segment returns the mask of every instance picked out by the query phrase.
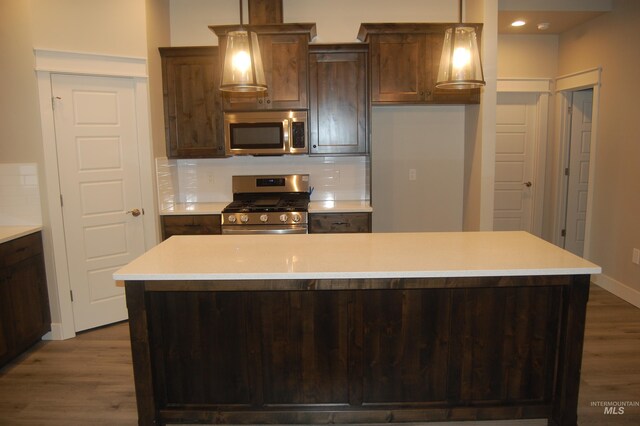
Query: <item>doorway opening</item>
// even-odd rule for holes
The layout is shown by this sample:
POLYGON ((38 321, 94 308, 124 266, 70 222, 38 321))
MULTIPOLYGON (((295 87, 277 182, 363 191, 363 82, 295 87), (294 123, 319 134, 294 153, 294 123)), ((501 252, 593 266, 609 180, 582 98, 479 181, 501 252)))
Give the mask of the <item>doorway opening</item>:
POLYGON ((583 256, 586 230, 587 203, 589 196, 589 174, 591 150, 593 103, 593 88, 566 93, 569 106, 567 111, 569 135, 565 138, 563 146, 564 158, 564 223, 561 235, 563 242, 562 247, 579 256, 583 256))
POLYGON ((598 115, 598 103, 600 91, 601 67, 561 76, 556 79, 557 107, 556 111, 555 154, 555 183, 554 187, 555 199, 553 211, 553 243, 586 259, 590 259, 590 243, 593 197, 593 184, 595 176, 598 115))

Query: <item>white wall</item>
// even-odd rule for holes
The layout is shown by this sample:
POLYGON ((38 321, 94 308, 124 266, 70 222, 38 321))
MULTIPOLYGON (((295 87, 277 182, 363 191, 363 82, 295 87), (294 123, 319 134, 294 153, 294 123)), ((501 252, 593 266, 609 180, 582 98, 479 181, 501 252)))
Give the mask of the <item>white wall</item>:
POLYGON ((640 247, 640 125, 638 101, 640 94, 637 71, 640 67, 640 34, 637 27, 640 22, 640 3, 636 0, 615 0, 613 10, 561 36, 559 47, 559 74, 564 75, 597 67, 602 67, 595 167, 594 175, 588 177, 593 180, 593 203, 590 252, 591 260, 603 267, 603 273, 598 282, 640 307, 640 266, 632 263, 632 249, 640 247))
POLYGON ((558 51, 559 35, 500 35, 498 38, 497 61, 498 78, 523 78, 528 79, 541 78, 552 79, 557 76, 558 64, 558 51))
POLYGON ((404 106, 373 108, 372 131, 372 182, 373 232, 432 231, 462 231, 464 155, 464 127, 459 124, 464 118, 465 106, 404 106), (410 169, 415 170, 416 180, 409 180, 410 169))
MULTIPOLYGON (((457 3, 450 0, 398 0, 394 1, 382 0, 283 0, 283 19, 285 23, 304 22, 316 23, 318 36, 314 43, 355 42, 360 23, 369 22, 454 22, 458 20, 457 3)), ((208 25, 239 24, 239 7, 237 1, 221 0, 171 0, 171 46, 208 45, 217 45, 217 37, 208 29, 208 25)), ((244 22, 248 23, 247 7, 244 11, 244 22)))
POLYGON ((75 52, 109 54, 121 56, 143 57, 147 56, 145 5, 145 0, 111 0, 107 1, 95 0, 29 0, 32 4, 33 36, 33 46, 38 49, 63 50, 75 52))

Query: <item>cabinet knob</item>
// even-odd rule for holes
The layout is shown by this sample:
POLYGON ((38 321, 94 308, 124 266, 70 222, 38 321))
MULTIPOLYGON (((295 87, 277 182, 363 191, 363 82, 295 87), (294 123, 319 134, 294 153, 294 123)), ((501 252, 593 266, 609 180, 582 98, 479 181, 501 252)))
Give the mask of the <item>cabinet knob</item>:
POLYGON ((260 98, 258 101, 259 104, 262 104, 263 102, 262 98, 261 100, 260 98))
POLYGON ((271 102, 270 98, 269 100, 268 98, 266 101, 267 104, 270 104, 271 102))

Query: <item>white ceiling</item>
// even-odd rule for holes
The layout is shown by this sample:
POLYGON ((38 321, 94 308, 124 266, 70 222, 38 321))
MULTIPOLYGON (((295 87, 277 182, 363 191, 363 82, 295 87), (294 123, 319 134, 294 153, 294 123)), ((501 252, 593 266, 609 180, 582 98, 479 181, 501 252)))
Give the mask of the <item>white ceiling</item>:
POLYGON ((499 34, 559 34, 610 11, 612 7, 612 0, 499 0, 498 29, 499 34), (526 22, 525 26, 512 28, 511 23, 516 20, 522 20, 526 22), (539 23, 549 23, 549 28, 545 30, 538 29, 539 23))

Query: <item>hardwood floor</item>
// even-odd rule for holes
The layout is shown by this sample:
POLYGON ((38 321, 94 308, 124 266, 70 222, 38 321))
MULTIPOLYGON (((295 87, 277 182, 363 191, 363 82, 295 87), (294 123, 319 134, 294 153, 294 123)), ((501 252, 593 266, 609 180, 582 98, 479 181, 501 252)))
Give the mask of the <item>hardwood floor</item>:
MULTIPOLYGON (((72 340, 41 342, 13 363, 0 370, 0 425, 58 425, 62 426, 89 425, 136 425, 137 421, 128 329, 126 322, 80 334, 72 340)), ((592 405, 625 402, 640 404, 640 310, 592 284, 587 316, 579 408, 579 424, 587 426, 603 425, 640 426, 640 406, 625 407, 624 414, 605 414, 603 406, 592 405)), ((491 422, 492 426, 498 424, 538 425, 547 423, 543 421, 525 421, 521 422, 491 422)), ((476 424, 488 425, 486 422, 464 422, 465 426, 476 424)))

